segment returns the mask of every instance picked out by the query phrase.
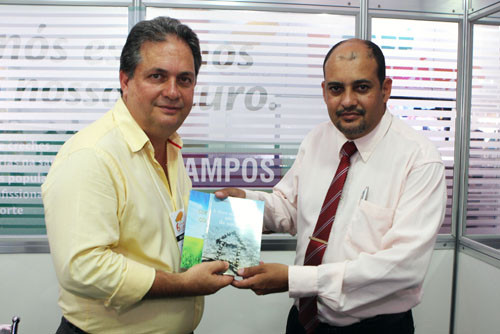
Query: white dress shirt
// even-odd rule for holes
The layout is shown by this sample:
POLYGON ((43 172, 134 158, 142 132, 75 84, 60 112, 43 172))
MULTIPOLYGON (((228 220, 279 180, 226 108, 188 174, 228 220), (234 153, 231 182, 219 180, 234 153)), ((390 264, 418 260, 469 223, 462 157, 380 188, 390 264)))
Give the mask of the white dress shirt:
POLYGON ((304 256, 328 188, 340 161, 339 150, 348 139, 330 122, 322 123, 308 134, 302 143, 293 166, 273 189, 273 193, 246 191, 248 198, 264 200, 266 204, 265 219, 265 228, 273 231, 297 234, 297 244, 295 265, 289 267, 289 296, 295 298, 318 295, 318 313, 320 321, 335 325, 345 326, 375 315, 407 311, 419 303, 422 295, 422 285, 431 257, 436 237, 444 217, 447 197, 443 163, 437 150, 430 141, 399 119, 386 112, 377 127, 367 135, 354 141, 359 151, 351 157, 351 164, 323 259, 320 266, 303 266, 304 256), (368 192, 366 199, 361 198, 365 188, 368 192))

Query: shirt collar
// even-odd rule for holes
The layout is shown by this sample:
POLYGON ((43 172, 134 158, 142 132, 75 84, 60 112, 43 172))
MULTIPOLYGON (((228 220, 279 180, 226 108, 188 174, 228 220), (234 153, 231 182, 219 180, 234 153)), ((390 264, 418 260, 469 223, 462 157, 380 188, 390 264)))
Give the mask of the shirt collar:
MULTIPOLYGON (((150 141, 146 134, 131 115, 122 98, 119 98, 112 110, 113 117, 117 123, 118 127, 122 133, 125 141, 126 141, 132 152, 138 152, 150 141)), ((181 150, 183 143, 176 131, 168 138, 168 143, 181 150)))
MULTIPOLYGON (((368 160, 378 144, 386 134, 392 122, 392 115, 386 110, 380 121, 377 125, 371 132, 364 136, 354 140, 361 159, 366 162, 368 160)), ((345 142, 349 140, 339 131, 337 131, 339 139, 338 141, 338 150, 339 154, 342 146, 345 142)))
POLYGON ((168 142, 170 144, 174 147, 179 148, 177 149, 182 149, 183 145, 183 142, 180 136, 177 132, 173 132, 175 133, 173 134, 169 137, 168 142))

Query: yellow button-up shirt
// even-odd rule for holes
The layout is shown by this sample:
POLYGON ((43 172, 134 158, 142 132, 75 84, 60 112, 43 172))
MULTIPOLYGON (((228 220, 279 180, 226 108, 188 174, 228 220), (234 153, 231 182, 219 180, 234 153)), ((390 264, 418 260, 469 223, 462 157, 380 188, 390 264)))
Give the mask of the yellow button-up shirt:
POLYGON ((155 160, 153 146, 144 132, 131 116, 121 98, 111 110, 98 120, 78 133, 65 143, 59 152, 42 187, 48 238, 57 276, 61 287, 59 304, 65 317, 71 322, 85 331, 93 333, 191 333, 199 323, 203 309, 203 297, 142 299, 151 287, 155 277, 155 269, 171 272, 179 272, 180 252, 169 214, 180 209, 187 209, 191 183, 184 166, 180 149, 183 143, 176 133, 170 138, 167 147, 169 183, 160 164, 155 160))

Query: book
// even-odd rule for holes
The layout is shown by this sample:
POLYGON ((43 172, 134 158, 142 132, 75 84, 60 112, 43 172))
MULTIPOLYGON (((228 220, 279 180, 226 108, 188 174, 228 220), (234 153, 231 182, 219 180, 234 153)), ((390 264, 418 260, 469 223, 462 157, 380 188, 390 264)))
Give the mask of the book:
POLYGON ((221 260, 229 262, 229 268, 224 274, 237 276, 237 269, 258 265, 260 261, 260 255, 264 208, 264 201, 229 197, 223 200, 216 198, 214 194, 191 190, 186 219, 186 226, 181 261, 181 268, 187 269, 198 263, 206 261, 221 260))
POLYGON ((197 191, 191 190, 188 205, 186 219, 186 223, 181 259, 181 268, 189 268, 196 264, 201 263, 204 240, 207 230, 208 224, 208 214, 211 198, 210 194, 197 191))

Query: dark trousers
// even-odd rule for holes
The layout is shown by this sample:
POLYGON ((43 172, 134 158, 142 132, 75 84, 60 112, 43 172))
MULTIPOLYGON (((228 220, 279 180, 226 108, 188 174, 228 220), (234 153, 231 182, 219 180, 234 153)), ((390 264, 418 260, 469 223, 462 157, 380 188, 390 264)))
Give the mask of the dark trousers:
MULTIPOLYGON (((62 317, 60 326, 59 327, 56 332, 56 334, 88 334, 88 333, 82 330, 71 323, 64 317, 62 317)), ((190 333, 194 334, 194 332, 190 333)))
POLYGON ((61 322, 56 332, 56 334, 86 334, 88 333, 84 331, 77 327, 71 323, 63 316, 61 320, 61 322))
MULTIPOLYGON (((379 315, 371 318, 365 319, 360 322, 350 325, 342 327, 332 326, 325 323, 320 323, 316 329, 314 334, 414 334, 414 324, 411 310, 401 313, 379 315)), ((286 334, 305 334, 305 331, 299 320, 298 314, 298 310, 296 306, 292 306, 288 318, 286 328, 286 334)))

